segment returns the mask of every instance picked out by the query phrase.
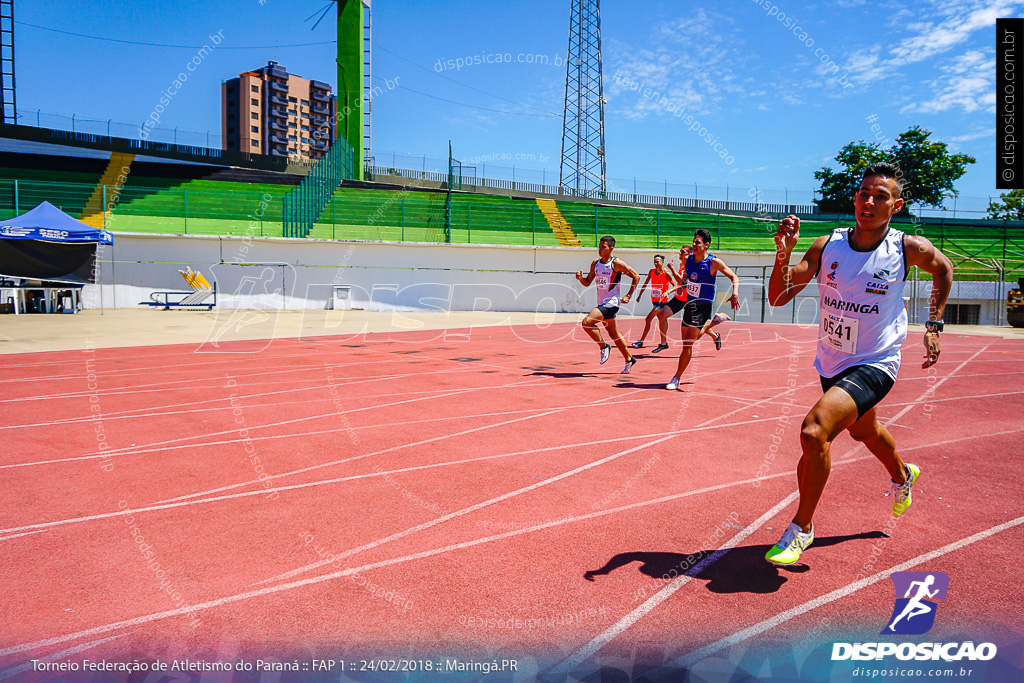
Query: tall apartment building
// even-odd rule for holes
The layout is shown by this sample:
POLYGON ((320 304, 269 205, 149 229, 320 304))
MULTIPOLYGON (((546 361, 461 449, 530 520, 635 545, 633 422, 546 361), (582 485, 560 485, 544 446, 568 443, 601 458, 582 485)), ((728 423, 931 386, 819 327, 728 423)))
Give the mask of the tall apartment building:
POLYGON ((266 67, 244 73, 222 83, 222 131, 223 149, 296 158, 316 159, 324 155, 336 136, 334 123, 337 116, 337 100, 331 93, 331 86, 324 82, 307 79, 289 73, 275 61, 269 61, 266 67))

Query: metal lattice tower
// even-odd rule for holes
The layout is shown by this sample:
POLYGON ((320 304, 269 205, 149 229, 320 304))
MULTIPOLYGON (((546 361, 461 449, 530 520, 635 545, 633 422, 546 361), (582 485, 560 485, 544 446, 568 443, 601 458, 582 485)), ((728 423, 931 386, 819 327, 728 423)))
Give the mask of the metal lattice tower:
POLYGON ((14 0, 0 0, 0 108, 2 108, 2 122, 12 124, 17 123, 17 117, 15 93, 14 28, 14 0))
POLYGON ((604 108, 600 27, 600 0, 571 0, 572 6, 570 23, 560 171, 560 185, 581 196, 603 196, 606 189, 605 172, 604 108))

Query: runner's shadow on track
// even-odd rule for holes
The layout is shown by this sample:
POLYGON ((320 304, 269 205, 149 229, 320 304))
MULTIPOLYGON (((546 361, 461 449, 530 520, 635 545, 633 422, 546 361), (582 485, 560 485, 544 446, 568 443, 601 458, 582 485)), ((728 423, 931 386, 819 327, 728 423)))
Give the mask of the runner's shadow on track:
POLYGON ((533 371, 524 376, 544 376, 561 379, 582 378, 593 378, 621 374, 620 372, 609 372, 605 373, 599 372, 578 372, 580 373, 566 372, 533 371))
MULTIPOLYGON (((772 593, 778 591, 789 579, 781 572, 802 573, 810 570, 807 565, 801 564, 783 568, 770 564, 764 557, 771 545, 753 545, 734 548, 724 554, 716 561, 700 569, 700 564, 716 551, 704 550, 690 554, 667 552, 636 552, 620 553, 609 560, 603 568, 585 572, 584 579, 594 582, 596 577, 609 574, 634 562, 640 562, 639 572, 654 579, 670 580, 684 574, 695 579, 705 580, 708 591, 721 594, 740 593, 772 593)), ((858 534, 815 538, 812 548, 821 548, 849 541, 885 538, 880 530, 858 534)), ((661 589, 659 585, 651 594, 661 589)))
MULTIPOLYGON (((665 389, 667 382, 649 383, 622 382, 615 384, 616 388, 654 389, 666 390, 665 389)), ((679 386, 693 385, 694 381, 681 381, 679 386)))

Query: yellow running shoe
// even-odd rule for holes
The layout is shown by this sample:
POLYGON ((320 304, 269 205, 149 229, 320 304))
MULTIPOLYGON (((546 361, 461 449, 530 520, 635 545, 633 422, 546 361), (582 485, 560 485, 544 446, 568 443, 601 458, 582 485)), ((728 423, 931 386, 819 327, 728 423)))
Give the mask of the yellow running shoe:
POLYGON ((795 523, 790 523, 778 543, 769 550, 765 557, 770 562, 780 565, 791 565, 798 561, 803 551, 812 544, 814 537, 812 523, 810 531, 806 533, 795 523))
POLYGON ((893 482, 891 487, 885 495, 896 494, 892 509, 893 517, 899 517, 907 511, 912 503, 912 486, 918 481, 920 474, 920 468, 915 465, 907 463, 907 480, 902 484, 898 484, 893 482))

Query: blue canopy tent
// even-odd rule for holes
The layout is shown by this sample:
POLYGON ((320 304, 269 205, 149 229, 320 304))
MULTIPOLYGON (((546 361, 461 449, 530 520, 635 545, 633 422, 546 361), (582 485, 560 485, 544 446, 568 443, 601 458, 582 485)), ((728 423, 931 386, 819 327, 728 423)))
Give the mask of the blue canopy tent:
POLYGON ((5 221, 0 221, 0 275, 19 278, 95 285, 96 279, 96 251, 99 244, 113 244, 112 234, 105 230, 94 228, 68 215, 45 200, 29 212, 5 221))

